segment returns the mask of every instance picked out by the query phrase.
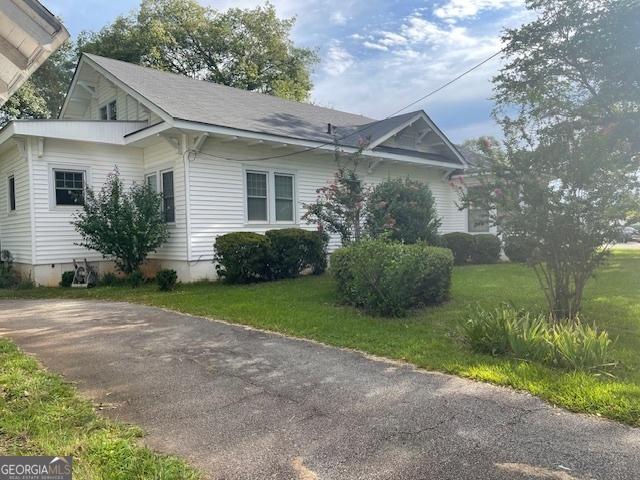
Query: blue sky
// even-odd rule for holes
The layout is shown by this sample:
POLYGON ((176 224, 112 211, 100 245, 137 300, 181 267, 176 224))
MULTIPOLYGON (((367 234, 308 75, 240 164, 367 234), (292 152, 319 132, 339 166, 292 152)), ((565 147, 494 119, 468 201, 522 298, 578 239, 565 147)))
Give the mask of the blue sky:
MULTIPOLYGON (((378 118, 382 118, 444 83, 500 49, 500 35, 504 28, 517 26, 529 17, 519 0, 272 0, 280 16, 298 18, 293 37, 297 44, 317 49, 323 62, 315 68, 312 101, 318 104, 378 118)), ((499 130, 491 118, 491 77, 500 69, 500 59, 495 59, 413 109, 423 108, 455 142, 484 134, 498 134, 499 130)), ((84 30, 96 30, 112 21, 116 16, 134 10, 140 2, 136 0, 44 0, 49 9, 62 18, 73 36, 84 30)), ((204 4, 220 9, 257 6, 265 2, 257 0, 199 0, 204 4)))

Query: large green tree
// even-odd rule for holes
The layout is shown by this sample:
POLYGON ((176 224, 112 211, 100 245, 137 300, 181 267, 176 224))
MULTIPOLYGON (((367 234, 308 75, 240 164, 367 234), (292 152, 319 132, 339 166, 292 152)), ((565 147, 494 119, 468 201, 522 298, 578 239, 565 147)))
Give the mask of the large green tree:
POLYGON ((235 87, 274 95, 300 101, 307 99, 312 88, 310 69, 319 60, 313 50, 295 47, 289 36, 296 19, 279 19, 274 8, 270 3, 251 9, 232 8, 223 12, 204 6, 193 0, 143 0, 138 11, 117 19, 98 33, 83 33, 78 40, 80 50, 235 87))
POLYGON ((620 229, 638 202, 637 194, 640 165, 640 6, 636 0, 527 0, 526 5, 538 18, 504 34, 506 64, 495 80, 497 106, 495 114, 504 127, 506 140, 504 152, 478 145, 489 160, 482 182, 483 188, 470 189, 464 197, 466 205, 481 205, 494 212, 491 219, 507 237, 521 237, 534 246, 530 260, 548 300, 550 310, 556 319, 573 317, 579 312, 585 286, 605 257, 609 246, 617 240, 620 229))

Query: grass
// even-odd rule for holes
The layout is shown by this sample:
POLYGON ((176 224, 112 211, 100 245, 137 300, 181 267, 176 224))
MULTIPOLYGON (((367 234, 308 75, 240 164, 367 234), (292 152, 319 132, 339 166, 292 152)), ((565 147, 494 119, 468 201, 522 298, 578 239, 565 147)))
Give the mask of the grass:
POLYGON ((145 479, 164 480, 196 480, 201 476, 177 458, 157 454, 137 444, 142 433, 138 428, 109 421, 97 415, 91 403, 79 397, 73 387, 63 382, 61 378, 40 368, 35 360, 25 355, 11 342, 0 338, 0 455, 20 455, 73 456, 73 478, 80 480, 141 480, 145 479))
POLYGON ((584 320, 607 330, 616 341, 611 353, 621 363, 614 371, 615 378, 589 373, 567 371, 507 358, 473 353, 461 339, 458 326, 461 319, 471 306, 479 305, 490 309, 506 301, 535 312, 544 311, 544 299, 533 274, 526 266, 509 264, 457 267, 454 272, 452 300, 444 305, 415 312, 404 319, 385 319, 364 315, 351 308, 336 305, 333 281, 329 275, 247 286, 234 286, 217 283, 185 284, 172 293, 160 293, 153 284, 135 290, 125 287, 96 288, 88 291, 48 289, 2 292, 0 297, 25 298, 80 298, 131 301, 197 315, 212 317, 314 340, 335 346, 352 348, 388 358, 403 360, 422 368, 437 370, 530 392, 568 410, 599 415, 640 427, 640 265, 640 251, 618 250, 589 286, 584 303, 584 320))

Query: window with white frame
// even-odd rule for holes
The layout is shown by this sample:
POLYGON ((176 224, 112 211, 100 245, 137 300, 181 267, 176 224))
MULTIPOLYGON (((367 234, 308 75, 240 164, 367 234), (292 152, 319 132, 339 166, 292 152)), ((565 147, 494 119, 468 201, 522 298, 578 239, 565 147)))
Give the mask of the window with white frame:
MULTIPOLYGON (((468 231, 471 233, 486 233, 490 231, 490 215, 489 211, 481 208, 477 208, 473 204, 469 206, 468 213, 468 231)), ((470 187, 470 191, 471 189, 474 187, 470 187)))
POLYGON ((158 193, 158 184, 157 179, 158 177, 156 173, 146 175, 146 183, 149 188, 155 193, 158 193))
POLYGON ((54 179, 55 201, 56 206, 78 206, 84 204, 84 200, 86 176, 84 171, 68 170, 63 170, 53 169, 54 179))
POLYGON ((163 200, 163 213, 165 222, 170 223, 175 223, 175 205, 174 182, 174 175, 172 170, 167 171, 161 172, 161 189, 163 200))
POLYGON ((117 104, 116 100, 114 100, 102 106, 99 110, 100 120, 117 120, 117 104))
POLYGON ((275 174, 274 176, 275 217, 276 222, 294 222, 294 190, 293 175, 275 174))
POLYGON ((246 175, 246 213, 248 222, 275 223, 293 223, 295 219, 295 178, 293 174, 274 171, 257 171, 247 170, 246 175))
POLYGON ((8 203, 9 211, 12 212, 16 210, 16 192, 15 177, 12 175, 8 177, 8 203))
POLYGON ((249 222, 257 221, 268 222, 268 204, 267 200, 268 186, 268 173, 264 172, 252 172, 250 171, 246 173, 247 195, 247 218, 249 222))

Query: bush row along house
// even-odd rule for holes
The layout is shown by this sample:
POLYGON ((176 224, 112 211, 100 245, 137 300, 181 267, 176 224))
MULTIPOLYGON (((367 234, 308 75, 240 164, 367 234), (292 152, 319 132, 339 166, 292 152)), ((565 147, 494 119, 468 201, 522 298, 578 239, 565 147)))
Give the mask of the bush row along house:
MULTIPOLYGON (((334 141, 345 154, 357 152, 364 141, 360 171, 366 184, 375 184, 391 177, 410 177, 427 183, 433 192, 442 221, 442 232, 469 231, 469 213, 457 208, 458 194, 450 182, 451 174, 463 172, 468 167, 464 157, 423 110, 379 120, 198 80, 93 55, 82 55, 58 119, 13 121, 0 130, 0 244, 13 253, 17 267, 40 285, 56 285, 64 271, 71 269, 71 260, 87 258, 103 273, 114 268, 111 261, 78 246, 79 237, 70 222, 83 200, 86 186, 98 189, 116 166, 125 182, 145 182, 163 195, 164 215, 170 231, 170 240, 151 256, 145 267, 150 273, 160 268, 174 268, 183 282, 215 277, 212 248, 217 236, 234 231, 262 231, 284 227, 316 228, 301 221, 304 204, 315 201, 317 189, 327 184, 335 175, 334 141)), ((338 238, 331 238, 330 249, 338 246, 338 238)))

